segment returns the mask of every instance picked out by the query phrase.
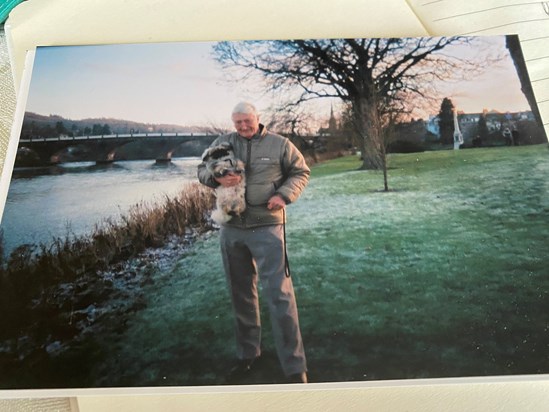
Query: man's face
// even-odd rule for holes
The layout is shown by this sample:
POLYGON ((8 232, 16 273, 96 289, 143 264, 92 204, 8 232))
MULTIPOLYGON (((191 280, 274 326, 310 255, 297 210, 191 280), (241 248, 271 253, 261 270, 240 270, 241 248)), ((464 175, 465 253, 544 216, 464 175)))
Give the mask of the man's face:
POLYGON ((248 139, 252 137, 258 132, 259 128, 259 119, 257 115, 251 114, 236 113, 232 115, 232 118, 235 128, 239 135, 248 139))

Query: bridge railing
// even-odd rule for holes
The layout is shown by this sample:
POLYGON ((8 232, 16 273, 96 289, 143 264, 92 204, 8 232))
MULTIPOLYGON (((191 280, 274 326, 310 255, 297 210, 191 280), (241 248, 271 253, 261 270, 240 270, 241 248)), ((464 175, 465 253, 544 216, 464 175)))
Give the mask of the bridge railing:
POLYGON ((67 141, 90 140, 125 138, 137 138, 160 137, 204 137, 217 135, 214 133, 174 132, 176 133, 131 133, 121 134, 99 135, 71 136, 47 137, 39 137, 35 136, 28 138, 22 138, 18 141, 21 143, 36 142, 54 142, 67 141))

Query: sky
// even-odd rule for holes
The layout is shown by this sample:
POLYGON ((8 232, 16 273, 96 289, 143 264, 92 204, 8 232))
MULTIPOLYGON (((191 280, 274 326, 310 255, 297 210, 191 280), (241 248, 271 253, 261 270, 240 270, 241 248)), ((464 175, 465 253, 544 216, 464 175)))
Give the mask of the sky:
MULTIPOLYGON (((260 111, 267 109, 272 103, 271 98, 260 89, 228 81, 221 68, 212 55, 212 43, 180 43, 38 47, 35 57, 26 110, 44 115, 56 114, 73 120, 88 118, 114 118, 154 124, 173 124, 185 126, 203 126, 230 127, 230 113, 235 104, 243 100, 254 102, 260 111)), ((511 58, 507 58, 481 76, 473 80, 444 85, 444 97, 450 97, 457 108, 467 113, 480 112, 485 108, 511 112, 529 109, 521 90, 511 58)), ((329 117, 331 101, 316 106, 318 117, 329 117)), ((490 38, 491 50, 500 49, 505 52, 503 37, 490 38)), ((455 50, 454 53, 476 53, 482 59, 477 50, 455 50)), ((427 118, 430 113, 422 113, 421 117, 427 118)))

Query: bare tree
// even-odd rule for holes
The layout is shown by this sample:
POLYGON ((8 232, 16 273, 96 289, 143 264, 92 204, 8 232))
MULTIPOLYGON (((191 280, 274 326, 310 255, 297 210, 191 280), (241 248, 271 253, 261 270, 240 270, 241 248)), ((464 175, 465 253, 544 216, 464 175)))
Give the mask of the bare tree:
POLYGON ((457 73, 463 73, 465 64, 472 70, 478 70, 481 66, 442 52, 447 46, 466 43, 468 39, 461 37, 443 37, 439 38, 347 39, 301 40, 226 42, 217 43, 214 47, 214 56, 227 69, 235 68, 246 69, 242 78, 251 79, 257 73, 267 82, 269 90, 276 92, 292 90, 299 91, 288 107, 297 106, 312 99, 335 97, 351 105, 357 135, 361 137, 360 148, 363 154, 362 168, 369 169, 379 167, 379 153, 371 152, 377 145, 370 142, 368 119, 369 107, 374 99, 379 99, 385 103, 392 102, 387 107, 375 107, 381 117, 388 113, 411 111, 410 102, 412 97, 431 99, 436 97, 434 86, 436 81, 449 79, 457 73))
POLYGON ((217 122, 210 120, 208 125, 204 130, 206 133, 213 134, 221 135, 229 133, 232 129, 226 125, 222 125, 217 122))
POLYGON ((282 133, 291 136, 303 136, 312 134, 311 125, 314 121, 312 114, 298 107, 285 107, 283 108, 275 109, 267 121, 267 126, 272 129, 276 129, 282 133))
POLYGON ((269 129, 274 129, 287 136, 306 157, 309 162, 318 163, 318 158, 312 134, 311 124, 315 123, 311 113, 309 113, 298 107, 283 107, 285 108, 274 109, 272 114, 268 119, 266 123, 269 129))
POLYGON ((395 139, 395 127, 402 112, 401 108, 397 107, 393 107, 394 103, 389 96, 383 97, 373 89, 370 93, 370 102, 363 113, 362 118, 365 124, 364 135, 361 139, 365 144, 367 153, 370 153, 370 161, 373 162, 376 169, 382 169, 383 175, 384 191, 389 191, 388 176, 388 158, 387 156, 389 144, 395 139))

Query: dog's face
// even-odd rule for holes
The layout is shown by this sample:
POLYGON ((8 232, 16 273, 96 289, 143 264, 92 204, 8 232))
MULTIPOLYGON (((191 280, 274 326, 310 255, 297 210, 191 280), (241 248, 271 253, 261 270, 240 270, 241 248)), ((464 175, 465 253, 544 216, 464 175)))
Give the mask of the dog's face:
POLYGON ((217 177, 222 177, 230 173, 240 174, 243 172, 242 168, 238 166, 237 160, 234 155, 233 149, 231 144, 227 142, 224 142, 218 145, 209 148, 202 154, 202 161, 206 163, 207 169, 217 177))

